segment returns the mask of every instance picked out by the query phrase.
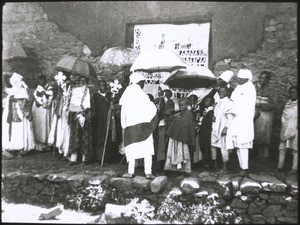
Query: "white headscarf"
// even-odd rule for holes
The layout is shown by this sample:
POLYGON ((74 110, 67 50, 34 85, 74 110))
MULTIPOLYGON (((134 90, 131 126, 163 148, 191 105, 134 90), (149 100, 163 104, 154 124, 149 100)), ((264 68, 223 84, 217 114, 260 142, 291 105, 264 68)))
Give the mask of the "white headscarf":
POLYGON ((219 77, 219 79, 221 79, 227 83, 229 83, 230 79, 232 78, 234 74, 233 71, 229 70, 227 70, 223 72, 219 77))
POLYGON ((240 69, 238 72, 237 77, 246 79, 250 79, 248 80, 251 81, 253 77, 251 70, 247 69, 240 69))
POLYGON ((140 81, 145 80, 145 77, 140 73, 135 72, 131 74, 129 78, 130 79, 130 83, 132 84, 136 84, 140 81))

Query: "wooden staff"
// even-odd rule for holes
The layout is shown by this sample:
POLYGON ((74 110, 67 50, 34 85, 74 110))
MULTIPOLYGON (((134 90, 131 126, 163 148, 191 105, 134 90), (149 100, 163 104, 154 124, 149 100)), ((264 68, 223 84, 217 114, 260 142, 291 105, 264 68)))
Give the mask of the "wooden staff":
POLYGON ((109 131, 111 118, 112 110, 112 106, 113 104, 111 99, 110 104, 107 117, 107 122, 106 131, 105 140, 104 144, 102 157, 101 162, 101 168, 103 165, 104 157, 106 149, 107 142, 109 131))

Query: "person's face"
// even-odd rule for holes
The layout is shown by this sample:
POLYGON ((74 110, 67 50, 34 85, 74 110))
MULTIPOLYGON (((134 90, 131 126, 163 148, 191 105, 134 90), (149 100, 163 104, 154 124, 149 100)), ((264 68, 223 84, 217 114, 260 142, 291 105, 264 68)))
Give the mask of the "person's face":
POLYGON ((225 88, 221 87, 222 88, 219 88, 218 92, 221 99, 227 96, 227 92, 225 88))
POLYGON ((298 94, 296 89, 294 88, 293 88, 289 90, 289 96, 292 101, 294 101, 298 99, 298 94))
POLYGON ((187 108, 188 102, 184 100, 180 101, 179 102, 179 109, 182 110, 186 110, 187 108))
POLYGON ((78 83, 79 85, 83 85, 87 84, 87 81, 85 77, 79 77, 78 79, 78 83))
POLYGON ((264 85, 268 83, 269 81, 269 79, 267 75, 265 74, 261 74, 259 78, 259 83, 262 85, 264 85))
POLYGON ((240 86, 241 85, 247 82, 248 80, 248 78, 243 78, 237 77, 237 82, 240 86))
POLYGON ((70 80, 72 84, 77 84, 78 82, 78 77, 75 75, 71 74, 70 76, 70 80))
POLYGON ((101 93, 105 93, 107 90, 107 84, 104 82, 99 82, 99 88, 101 93))
POLYGON ((211 98, 206 98, 204 102, 205 109, 206 108, 208 107, 211 106, 211 98))

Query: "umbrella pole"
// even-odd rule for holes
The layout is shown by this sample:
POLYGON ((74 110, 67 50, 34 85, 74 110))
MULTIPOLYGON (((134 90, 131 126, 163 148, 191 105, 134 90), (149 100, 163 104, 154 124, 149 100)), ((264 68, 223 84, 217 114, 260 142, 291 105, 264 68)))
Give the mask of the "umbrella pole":
POLYGON ((103 165, 104 157, 106 149, 107 142, 109 131, 110 124, 112 111, 112 102, 111 100, 110 105, 108 112, 107 119, 107 124, 106 131, 105 140, 104 144, 102 157, 101 162, 101 168, 103 165))

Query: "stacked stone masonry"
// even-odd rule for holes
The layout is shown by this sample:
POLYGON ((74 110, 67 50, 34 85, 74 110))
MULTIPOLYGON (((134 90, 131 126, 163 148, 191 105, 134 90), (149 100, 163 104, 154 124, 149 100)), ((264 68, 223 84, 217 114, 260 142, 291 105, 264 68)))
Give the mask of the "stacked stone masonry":
POLYGON ((6 175, 2 175, 2 197, 10 202, 19 203, 26 203, 48 207, 52 207, 58 204, 63 204, 67 208, 78 210, 80 203, 73 202, 84 196, 88 189, 101 190, 102 194, 97 197, 98 203, 93 206, 90 201, 88 205, 82 207, 84 211, 98 213, 104 209, 106 204, 110 203, 122 205, 129 199, 137 197, 141 199, 147 199, 155 205, 159 204, 176 185, 181 191, 181 199, 198 198, 204 198, 211 194, 216 193, 219 207, 224 207, 229 206, 240 216, 247 216, 254 223, 297 223, 298 219, 298 183, 293 179, 288 177, 281 181, 269 175, 259 175, 251 174, 247 177, 241 177, 236 174, 228 175, 221 175, 211 172, 203 172, 198 174, 198 177, 178 177, 176 182, 170 182, 170 178, 166 176, 159 176, 151 181, 141 176, 137 176, 133 179, 123 178, 119 177, 117 173, 113 171, 107 171, 102 174, 81 174, 83 175, 62 173, 54 174, 37 174, 21 173, 17 171, 6 175))

